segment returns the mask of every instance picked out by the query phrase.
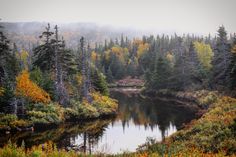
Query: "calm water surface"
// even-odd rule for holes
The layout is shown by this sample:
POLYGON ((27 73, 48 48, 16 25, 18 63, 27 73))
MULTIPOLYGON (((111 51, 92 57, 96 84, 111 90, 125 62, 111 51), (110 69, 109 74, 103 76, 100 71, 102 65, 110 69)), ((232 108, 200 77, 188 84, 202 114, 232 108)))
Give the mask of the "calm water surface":
POLYGON ((29 147, 47 142, 48 140, 55 142, 59 148, 64 148, 68 150, 73 149, 86 152, 87 153, 103 152, 110 153, 119 153, 123 151, 135 151, 137 147, 145 142, 148 137, 152 137, 160 141, 167 136, 168 136, 175 132, 180 128, 182 124, 191 121, 195 116, 194 112, 180 106, 174 102, 165 102, 157 99, 153 100, 141 98, 138 93, 126 92, 111 92, 111 96, 119 101, 119 109, 117 117, 95 120, 90 122, 68 123, 59 126, 45 131, 41 131, 18 133, 14 135, 8 135, 0 138, 0 144, 1 146, 6 143, 10 138, 12 142, 15 142, 20 145, 23 139, 26 146, 29 147))

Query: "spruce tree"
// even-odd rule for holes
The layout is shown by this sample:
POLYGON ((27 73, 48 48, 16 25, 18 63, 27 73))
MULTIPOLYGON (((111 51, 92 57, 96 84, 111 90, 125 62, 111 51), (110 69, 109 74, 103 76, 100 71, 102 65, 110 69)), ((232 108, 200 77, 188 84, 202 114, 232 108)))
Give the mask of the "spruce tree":
POLYGON ((0 27, 0 88, 4 90, 4 91, 2 96, 0 96, 0 108, 1 110, 10 111, 11 107, 12 106, 8 106, 14 101, 13 97, 14 97, 15 78, 19 71, 19 63, 16 57, 15 52, 16 51, 12 51, 11 47, 10 42, 5 35, 3 31, 3 27, 1 25, 0 27))
POLYGON ((52 40, 52 35, 55 34, 51 31, 50 30, 50 24, 48 23, 47 27, 45 27, 46 30, 38 37, 43 40, 43 44, 38 46, 34 48, 33 53, 34 51, 33 61, 33 65, 38 67, 44 72, 53 71, 54 64, 55 64, 54 60, 55 54, 53 44, 53 42, 51 42, 56 40, 52 40))
POLYGON ((92 85, 95 90, 100 92, 101 94, 105 95, 109 95, 109 93, 107 85, 105 78, 105 76, 101 73, 97 70, 99 69, 94 69, 91 76, 91 81, 92 85))
POLYGON ((225 26, 220 26, 218 30, 218 35, 216 47, 214 53, 215 51, 213 62, 213 70, 214 84, 223 86, 227 82, 229 81, 229 74, 228 69, 230 61, 230 46, 227 39, 227 33, 224 27, 225 26))
POLYGON ((236 90, 236 37, 235 35, 231 51, 231 55, 229 69, 228 71, 230 72, 229 75, 229 79, 230 81, 229 86, 231 90, 236 90))
POLYGON ((158 90, 168 88, 169 83, 170 71, 170 67, 167 60, 163 58, 160 56, 161 57, 157 57, 155 65, 155 68, 151 76, 151 83, 148 85, 153 89, 158 90))

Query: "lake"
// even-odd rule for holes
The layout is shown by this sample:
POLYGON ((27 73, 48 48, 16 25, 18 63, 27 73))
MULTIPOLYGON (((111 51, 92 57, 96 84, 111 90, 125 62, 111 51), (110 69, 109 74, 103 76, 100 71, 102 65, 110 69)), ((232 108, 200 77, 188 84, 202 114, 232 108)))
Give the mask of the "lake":
POLYGON ((108 153, 120 153, 124 151, 135 151, 138 146, 144 143, 148 137, 154 138, 160 141, 177 131, 183 124, 189 122, 196 117, 194 111, 180 105, 173 101, 165 101, 157 99, 151 99, 143 98, 136 92, 128 91, 130 92, 124 92, 117 91, 112 91, 111 96, 119 101, 119 107, 117 116, 89 121, 85 121, 74 123, 67 123, 56 126, 52 126, 47 129, 37 130, 33 132, 19 132, 13 135, 0 136, 0 145, 3 146, 9 139, 13 142, 15 142, 20 146, 23 140, 27 148, 29 147, 47 142, 48 141, 52 141, 56 144, 58 148, 63 148, 68 150, 72 149, 89 153, 103 152, 108 153))

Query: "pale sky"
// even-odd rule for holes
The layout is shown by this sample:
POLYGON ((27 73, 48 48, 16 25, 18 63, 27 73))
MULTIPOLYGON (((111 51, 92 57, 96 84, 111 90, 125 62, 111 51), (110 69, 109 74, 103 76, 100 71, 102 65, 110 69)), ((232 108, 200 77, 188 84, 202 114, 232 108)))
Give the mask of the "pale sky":
POLYGON ((106 24, 121 27, 134 27, 144 29, 152 29, 170 31, 183 32, 198 33, 202 34, 215 33, 219 26, 223 24, 226 28, 228 32, 236 32, 236 0, 0 0, 0 17, 2 21, 15 22, 41 21, 48 22, 94 22, 100 24, 106 24))

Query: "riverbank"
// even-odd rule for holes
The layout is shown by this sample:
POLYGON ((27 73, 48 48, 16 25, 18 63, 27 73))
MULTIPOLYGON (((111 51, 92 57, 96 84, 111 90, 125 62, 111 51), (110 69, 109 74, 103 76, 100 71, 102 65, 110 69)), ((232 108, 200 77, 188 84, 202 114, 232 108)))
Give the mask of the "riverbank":
MULTIPOLYGON (((180 99, 187 100, 187 98, 195 99, 195 103, 204 108, 207 106, 206 111, 202 117, 184 126, 184 128, 178 131, 169 137, 165 138, 165 140, 161 142, 158 142, 154 139, 149 139, 146 143, 142 145, 138 148, 137 152, 131 153, 126 153, 114 155, 106 155, 107 156, 140 156, 144 157, 153 156, 194 156, 198 157, 207 156, 219 157, 224 156, 235 156, 236 147, 235 138, 236 123, 235 125, 236 113, 236 100, 232 98, 228 97, 222 96, 217 92, 208 91, 204 90, 205 91, 190 92, 186 93, 182 92, 177 93, 176 98, 179 97, 180 99)), ((52 155, 57 156, 61 155, 68 156, 87 156, 83 154, 74 151, 67 152, 60 149, 61 154, 60 154, 58 149, 54 148, 49 152, 42 150, 41 146, 36 146, 35 149, 31 149, 25 154, 21 156, 29 156, 33 153, 38 152, 43 155, 52 155)), ((0 150, 0 154, 8 149, 8 156, 14 150, 19 150, 20 153, 22 149, 21 147, 15 147, 11 148, 11 145, 7 145, 7 146, 0 150)), ((106 156, 103 154, 95 154, 89 156, 106 156)))
MULTIPOLYGON (((130 151, 134 152, 139 145, 145 142, 147 137, 157 137, 158 140, 162 140, 163 136, 167 136, 175 132, 177 128, 181 127, 181 124, 189 122, 196 117, 194 116, 195 112, 182 107, 180 107, 173 103, 159 101, 148 99, 143 99, 137 94, 129 92, 131 94, 115 91, 110 91, 110 97, 111 97, 119 101, 119 108, 116 116, 107 118, 111 120, 108 125, 101 128, 96 124, 92 130, 88 129, 84 129, 84 132, 73 133, 68 131, 72 129, 72 127, 67 127, 67 129, 63 129, 62 125, 68 124, 67 122, 61 125, 48 129, 48 127, 42 127, 48 130, 39 130, 37 129, 33 132, 19 132, 15 135, 7 135, 8 138, 0 137, 0 144, 5 145, 10 138, 13 144, 15 141, 19 147, 21 144, 22 140, 24 140, 26 147, 29 148, 36 145, 44 143, 51 140, 56 145, 58 149, 61 149, 73 146, 73 150, 78 150, 83 143, 84 139, 86 140, 87 146, 93 145, 92 153, 102 152, 106 154, 114 154, 121 153, 124 151, 130 151), (101 130, 97 133, 93 132, 98 129, 101 130), (53 131, 57 129, 58 135, 53 131), (45 136, 49 133, 50 137, 45 136), (87 144, 88 140, 91 144, 87 144), (162 127, 162 130, 158 129, 162 127), (76 138, 76 141, 72 140, 76 138)), ((72 126, 79 125, 82 129, 88 123, 92 124, 96 121, 103 121, 100 118, 99 119, 77 124, 69 122, 72 126)), ((88 149, 86 153, 90 153, 88 149)))
POLYGON ((145 81, 141 79, 128 77, 117 81, 113 83, 111 83, 107 86, 110 88, 117 88, 121 87, 126 88, 140 88, 144 87, 145 81))
POLYGON ((177 156, 236 156, 236 143, 235 139, 236 131, 236 99, 221 95, 217 92, 213 91, 209 91, 203 90, 204 91, 190 92, 179 92, 173 93, 166 91, 156 92, 157 96, 166 94, 164 92, 169 96, 173 96, 178 99, 194 101, 200 107, 205 110, 205 112, 200 119, 194 120, 189 124, 185 125, 185 127, 179 131, 164 140, 165 141, 159 142, 155 141, 155 139, 149 141, 138 148, 138 151, 142 153, 147 156, 162 156, 164 155, 177 156))
POLYGON ((71 106, 64 107, 56 103, 42 104, 44 103, 30 104, 26 105, 24 117, 20 118, 14 114, 0 114, 0 133, 5 134, 14 133, 20 131, 34 131, 35 129, 39 129, 43 127, 48 128, 48 127, 58 125, 65 122, 72 121, 84 121, 103 117, 116 114, 118 106, 117 101, 108 97, 109 96, 104 96, 99 93, 94 93, 91 95, 93 100, 91 104, 85 101, 81 103, 78 101, 73 101, 71 106))
POLYGON ((182 106, 193 109, 197 110, 198 112, 196 113, 198 117, 199 117, 205 113, 207 112, 207 110, 210 106, 212 104, 216 101, 217 98, 221 96, 221 94, 216 91, 201 90, 199 91, 184 91, 186 92, 180 91, 174 91, 163 89, 165 90, 154 91, 150 91, 142 90, 141 92, 141 96, 144 98, 154 98, 159 99, 163 101, 176 102, 178 102, 178 104, 182 104, 182 106))

